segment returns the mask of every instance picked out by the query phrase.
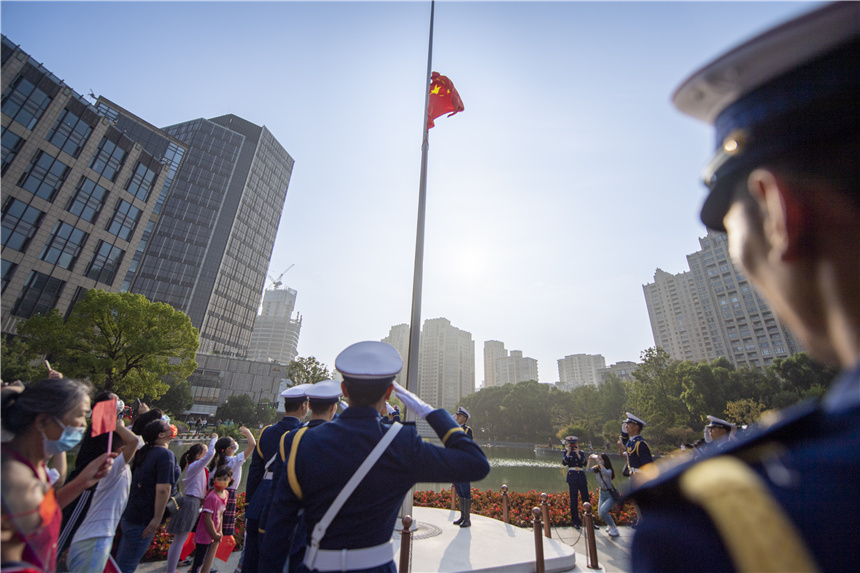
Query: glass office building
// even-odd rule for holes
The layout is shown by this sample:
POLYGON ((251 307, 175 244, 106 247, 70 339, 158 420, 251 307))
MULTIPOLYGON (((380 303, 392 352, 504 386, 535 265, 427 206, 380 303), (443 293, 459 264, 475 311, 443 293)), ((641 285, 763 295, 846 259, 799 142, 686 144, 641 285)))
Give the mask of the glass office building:
POLYGON ((167 303, 187 313, 200 332, 200 352, 244 356, 247 351, 288 187, 294 161, 267 129, 233 115, 208 119, 198 119, 164 128, 165 132, 187 145, 188 149, 136 272, 131 281, 130 291, 145 295, 150 300, 167 303))

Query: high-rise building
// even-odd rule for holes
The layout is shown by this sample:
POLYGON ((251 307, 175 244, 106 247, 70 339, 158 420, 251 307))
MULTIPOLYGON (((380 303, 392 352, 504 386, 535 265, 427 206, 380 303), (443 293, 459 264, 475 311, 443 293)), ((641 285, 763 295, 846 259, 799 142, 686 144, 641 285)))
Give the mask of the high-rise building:
POLYGON ((2 40, 2 240, 2 333, 15 334, 19 321, 56 309, 65 316, 88 289, 97 288, 112 292, 120 291, 125 277, 132 274, 140 260, 140 254, 159 218, 160 206, 171 187, 172 177, 187 149, 186 145, 124 110, 121 122, 92 105, 3 35, 2 40))
POLYGON ((420 337, 420 342, 418 374, 418 394, 426 402, 438 408, 452 410, 458 405, 460 398, 475 392, 475 357, 474 342, 470 333, 455 327, 445 318, 426 319, 420 337))
POLYGON ((297 293, 293 288, 276 288, 268 289, 264 292, 261 312, 255 319, 250 342, 247 353, 249 359, 254 360, 276 362, 282 364, 289 364, 298 354, 297 349, 301 326, 301 316, 297 313, 296 318, 293 317, 297 293))
POLYGON ((605 358, 601 355, 574 354, 558 360, 559 380, 560 384, 566 386, 579 386, 587 384, 598 385, 601 381, 597 371, 605 367, 605 358))
POLYGON ((189 148, 130 287, 131 292, 143 294, 150 300, 167 303, 188 314, 200 334, 200 352, 243 356, 247 351, 294 162, 292 158, 267 129, 232 114, 210 119, 198 119, 164 128, 165 132, 186 144, 189 148))
POLYGON ((492 387, 498 385, 496 370, 496 361, 501 358, 507 357, 508 353, 503 342, 492 340, 484 342, 483 355, 484 375, 483 388, 492 387))
POLYGON ((800 344, 777 318, 743 273, 734 266, 729 257, 725 233, 709 231, 706 237, 699 239, 701 250, 687 256, 689 270, 676 275, 657 269, 653 283, 642 285, 656 346, 662 347, 675 360, 710 361, 723 356, 737 367, 762 367, 771 363, 774 358, 788 356, 803 350, 800 344))
POLYGON ((538 369, 537 360, 529 357, 523 357, 522 351, 518 350, 511 350, 509 356, 504 356, 496 359, 495 368, 496 386, 502 386, 509 383, 514 384, 525 381, 538 381, 538 369))
POLYGON ((401 371, 395 378, 398 383, 405 385, 405 380, 408 370, 410 328, 408 324, 403 323, 391 327, 388 336, 382 339, 382 342, 389 344, 395 348, 401 356, 403 363, 403 367, 401 371))
POLYGON ((605 382, 610 376, 614 376, 624 381, 634 381, 633 373, 640 367, 637 363, 628 361, 621 361, 607 367, 598 369, 597 371, 599 383, 605 382))

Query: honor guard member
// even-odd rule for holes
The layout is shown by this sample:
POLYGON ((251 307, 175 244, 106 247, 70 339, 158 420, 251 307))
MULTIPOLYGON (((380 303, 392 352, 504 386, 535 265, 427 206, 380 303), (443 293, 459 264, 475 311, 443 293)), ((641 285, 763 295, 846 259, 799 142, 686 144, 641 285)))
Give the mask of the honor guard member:
POLYGON ((653 459, 649 446, 641 435, 642 429, 647 425, 645 421, 634 415, 626 411, 627 418, 622 424, 621 437, 619 442, 624 448, 622 455, 627 458, 627 466, 625 475, 634 476, 639 469, 648 464, 652 463, 653 459))
POLYGON ((710 415, 708 415, 709 424, 705 428, 705 433, 704 437, 706 442, 713 445, 719 449, 723 449, 735 440, 736 425, 710 415))
POLYGON ((246 489, 246 497, 249 501, 246 511, 246 536, 243 561, 243 573, 257 573, 260 542, 260 519, 269 496, 280 439, 282 435, 300 426, 308 411, 308 404, 305 391, 309 384, 300 384, 287 389, 279 394, 283 399, 285 414, 280 421, 263 429, 254 452, 248 474, 246 489))
POLYGON ((386 402, 385 406, 387 415, 382 418, 383 423, 391 424, 395 421, 400 421, 399 411, 397 410, 387 402, 386 402))
MULTIPOLYGON (((455 490, 458 496, 460 512, 460 518, 454 521, 453 524, 463 527, 471 527, 470 519, 471 497, 471 482, 454 483, 455 490)), ((460 426, 469 438, 473 440, 473 434, 472 430, 466 423, 470 417, 469 413, 464 407, 459 407, 455 415, 455 420, 460 426)))
MULTIPOLYGON (((342 392, 340 383, 333 380, 326 380, 312 384, 305 390, 312 419, 300 427, 309 429, 334 419, 342 392)), ((300 428, 297 428, 283 435, 280 439, 278 457, 274 465, 274 472, 271 489, 260 522, 267 525, 269 510, 274 493, 278 487, 285 487, 281 483, 286 472, 285 463, 293 438, 300 428)), ((307 542, 307 532, 301 515, 296 523, 291 525, 282 523, 278 526, 291 528, 296 527, 292 536, 289 554, 289 571, 296 572, 303 559, 307 542)), ((268 545, 273 538, 277 542, 283 542, 283 537, 264 534, 260 543, 260 559, 263 564, 259 569, 263 571, 275 568, 278 572, 283 569, 283 563, 273 563, 273 552, 282 554, 282 550, 272 549, 268 545)), ((269 530, 267 526, 261 529, 269 530)))
POLYGON ((584 504, 590 500, 587 484, 587 479, 584 470, 587 463, 587 456, 579 449, 577 436, 568 436, 565 438, 566 446, 563 455, 562 464, 569 467, 566 478, 569 488, 571 517, 574 529, 581 530, 582 522, 579 512, 579 505, 578 496, 584 504))
POLYGON ((656 476, 632 495, 649 516, 636 533, 632 549, 632 571, 854 571, 860 561, 856 527, 860 490, 854 485, 860 470, 860 161, 860 8, 857 2, 838 2, 819 7, 765 32, 716 59, 684 82, 674 95, 675 105, 684 113, 715 125, 718 152, 704 173, 710 191, 700 215, 708 228, 727 232, 731 258, 814 357, 843 369, 820 402, 800 404, 748 431, 723 450, 710 449, 700 462, 668 468, 654 467, 656 476))
POLYGON ((287 455, 286 474, 275 491, 268 522, 265 557, 271 571, 279 571, 289 545, 289 526, 302 510, 310 538, 300 571, 351 571, 396 573, 391 539, 398 511, 411 487, 418 482, 449 482, 479 480, 489 473, 489 465, 483 452, 462 430, 445 410, 433 408, 394 382, 394 377, 402 368, 401 355, 391 346, 381 342, 366 341, 351 345, 336 358, 335 367, 343 376, 342 389, 350 404, 349 408, 333 421, 308 430, 302 429, 293 436, 287 455), (438 435, 444 447, 429 444, 419 437, 413 424, 382 424, 386 401, 392 391, 415 416, 425 419, 438 435))

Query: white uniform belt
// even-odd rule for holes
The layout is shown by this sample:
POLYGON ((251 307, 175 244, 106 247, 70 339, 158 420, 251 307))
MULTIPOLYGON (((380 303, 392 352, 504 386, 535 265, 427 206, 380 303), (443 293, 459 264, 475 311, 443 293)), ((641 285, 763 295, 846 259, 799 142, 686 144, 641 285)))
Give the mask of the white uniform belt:
POLYGON ((573 467, 568 470, 570 471, 583 471, 583 469, 578 467, 573 467))
MULTIPOLYGON (((328 550, 318 549, 312 566, 313 570, 322 572, 359 570, 377 567, 388 563, 393 560, 394 553, 393 540, 377 546, 357 549, 328 550)), ((304 564, 310 568, 310 551, 305 556, 304 564)))

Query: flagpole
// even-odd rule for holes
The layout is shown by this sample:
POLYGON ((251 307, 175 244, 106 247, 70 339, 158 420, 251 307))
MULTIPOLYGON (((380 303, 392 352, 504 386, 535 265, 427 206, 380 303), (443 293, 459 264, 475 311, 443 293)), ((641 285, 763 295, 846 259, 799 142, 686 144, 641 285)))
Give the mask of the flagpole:
MULTIPOLYGON (((418 395, 418 357, 421 320, 421 308, 423 275, 424 241, 426 202, 426 188, 428 153, 429 149, 428 124, 429 92, 431 83, 433 35, 435 0, 431 0, 431 8, 427 65, 425 89, 425 101, 422 118, 422 156, 421 160, 415 255, 413 282, 413 293, 411 314, 407 377, 405 387, 418 395)), ((396 529, 402 529, 402 518, 407 515, 412 516, 413 510, 413 494, 415 487, 413 486, 404 499, 396 529)), ((418 521, 413 519, 412 530, 417 529, 418 521)), ((403 409, 403 421, 407 420, 408 411, 403 409)))
POLYGON ((423 110, 422 123, 423 134, 422 139, 422 156, 421 160, 415 256, 413 282, 413 295, 410 326, 410 335, 408 357, 408 369, 406 383, 406 389, 418 393, 417 381, 420 328, 423 275, 424 241, 426 202, 426 188, 428 153, 429 149, 428 124, 429 93, 431 80, 432 66, 433 29, 434 20, 435 0, 431 0, 431 10, 427 68, 425 90, 425 102, 423 110))

